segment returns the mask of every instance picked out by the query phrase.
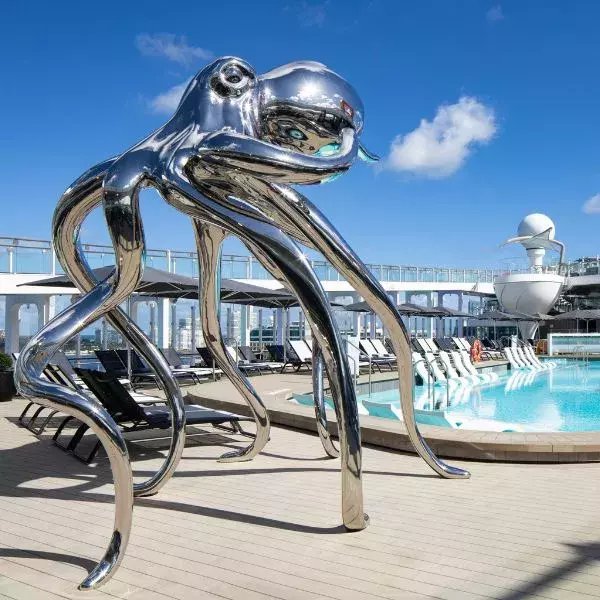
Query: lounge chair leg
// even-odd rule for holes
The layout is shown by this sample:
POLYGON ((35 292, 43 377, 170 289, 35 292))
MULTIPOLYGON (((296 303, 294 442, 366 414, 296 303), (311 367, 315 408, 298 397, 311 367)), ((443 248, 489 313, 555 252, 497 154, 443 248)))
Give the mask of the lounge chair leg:
POLYGON ((54 416, 54 415, 58 414, 59 411, 51 411, 47 417, 46 417, 38 429, 34 429, 30 427, 30 429, 33 433, 37 435, 41 435, 54 416))
POLYGON ((18 419, 19 423, 24 426, 23 424, 23 420, 25 416, 29 410, 35 403, 33 402, 28 402, 28 403, 25 408, 22 412, 18 419))

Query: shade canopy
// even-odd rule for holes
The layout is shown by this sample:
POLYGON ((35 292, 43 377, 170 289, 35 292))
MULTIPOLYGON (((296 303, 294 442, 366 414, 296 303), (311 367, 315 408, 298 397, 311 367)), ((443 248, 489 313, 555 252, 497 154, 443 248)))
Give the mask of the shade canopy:
MULTIPOLYGON (((270 308, 287 308, 298 305, 297 299, 291 294, 284 290, 274 290, 229 279, 221 279, 221 293, 220 298, 222 302, 240 304, 245 304, 270 308)), ((135 292, 149 296, 176 299, 198 299, 198 279, 150 267, 145 267, 142 279, 135 292)), ((48 287, 62 287, 69 288, 76 287, 67 275, 61 275, 20 285, 48 287)), ((114 270, 114 266, 105 266, 93 270, 94 277, 99 281, 106 279, 114 270)))
POLYGON ((470 318, 474 315, 457 310, 441 306, 437 306, 436 310, 442 313, 444 313, 439 316, 447 317, 462 318, 470 318))
MULTIPOLYGON (((460 315, 450 314, 446 313, 451 309, 441 309, 430 307, 424 307, 410 303, 405 303, 397 306, 397 309, 400 314, 405 316, 434 317, 458 316, 460 315)), ((362 301, 342 306, 343 310, 352 312, 373 313, 372 309, 366 301, 362 301)))
POLYGON ((557 320, 600 320, 600 310, 596 309, 578 309, 556 315, 553 319, 557 320))
POLYGON ((519 315, 498 310, 489 310, 491 311, 486 311, 477 316, 472 317, 476 320, 485 321, 509 321, 528 320, 532 320, 532 317, 523 315, 519 315))

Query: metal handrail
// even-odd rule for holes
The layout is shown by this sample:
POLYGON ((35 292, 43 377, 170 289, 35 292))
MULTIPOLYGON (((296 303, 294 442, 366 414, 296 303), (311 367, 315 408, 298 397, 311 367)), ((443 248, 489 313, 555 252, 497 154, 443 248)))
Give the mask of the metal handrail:
MULTIPOLYGON (((370 398, 372 391, 372 361, 370 356, 368 356, 369 364, 369 369, 368 392, 370 398)), ((355 377, 355 387, 357 387, 358 383, 359 364, 354 357, 347 354, 348 358, 352 359, 354 363, 355 367, 354 373, 355 377)), ((347 338, 345 338, 346 343, 358 350, 360 355, 361 351, 360 347, 352 342, 347 338)))

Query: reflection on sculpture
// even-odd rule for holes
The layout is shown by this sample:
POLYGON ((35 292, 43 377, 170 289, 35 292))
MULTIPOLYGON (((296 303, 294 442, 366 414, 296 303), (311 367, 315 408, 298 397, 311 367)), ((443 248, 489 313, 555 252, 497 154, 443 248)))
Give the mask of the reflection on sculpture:
MULTIPOLYGON (((189 84, 175 114, 165 125, 121 155, 101 163, 81 176, 63 195, 54 215, 53 239, 61 265, 85 295, 44 327, 21 352, 15 375, 21 394, 43 398, 46 404, 90 423, 109 455, 116 486, 116 514, 113 538, 104 558, 80 586, 91 589, 110 578, 122 558, 131 526, 131 496, 156 493, 174 472, 183 450, 185 422, 181 394, 163 357, 118 306, 134 291, 142 275, 145 245, 138 199, 140 189, 151 185, 170 204, 191 217, 196 235, 201 275, 200 300, 205 341, 219 365, 246 399, 256 421, 257 437, 246 449, 225 455, 222 460, 249 460, 263 448, 269 437, 269 419, 262 401, 226 354, 218 322, 219 251, 226 235, 236 235, 273 276, 285 284, 297 297, 314 335, 316 368, 327 372, 339 427, 339 451, 342 474, 342 518, 347 530, 357 530, 366 527, 362 496, 360 435, 356 398, 342 340, 321 285, 295 240, 318 249, 374 308, 392 335, 398 358, 402 404, 407 430, 419 454, 443 477, 465 477, 468 473, 445 465, 432 454, 415 426, 412 402, 412 368, 407 336, 399 315, 384 290, 324 216, 290 185, 326 182, 346 171, 357 157, 371 158, 358 142, 363 124, 363 106, 355 90, 343 79, 317 62, 295 62, 258 76, 246 61, 231 57, 219 59, 200 71, 189 84), (148 481, 132 486, 127 448, 116 425, 95 399, 44 381, 40 374, 51 357, 68 339, 103 315, 136 348, 160 377, 173 413, 171 450, 160 470, 148 481), (96 282, 79 244, 79 228, 88 213, 102 203, 115 251, 115 272, 103 282, 96 282)), ((321 405, 316 407, 325 448, 333 457, 338 451, 331 442, 325 447, 326 420, 321 405)))

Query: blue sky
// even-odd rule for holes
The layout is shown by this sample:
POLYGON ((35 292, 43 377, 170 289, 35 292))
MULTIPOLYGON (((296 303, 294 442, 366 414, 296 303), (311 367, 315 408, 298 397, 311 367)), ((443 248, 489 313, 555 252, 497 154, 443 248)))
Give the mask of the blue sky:
MULTIPOLYGON (((588 2, 383 1, 246 1, 187 2, 11 3, 2 10, 0 112, 2 116, 0 197, 4 207, 0 235, 49 238, 53 207, 64 188, 85 169, 104 158, 120 152, 166 121, 175 89, 212 57, 235 54, 248 60, 260 72, 295 59, 320 60, 347 78, 360 92, 367 111, 363 141, 385 159, 377 169, 362 163, 331 185, 304 188, 366 261, 427 265, 492 266, 520 253, 515 249, 499 251, 496 245, 514 232, 520 219, 529 212, 546 212, 557 222, 557 237, 567 242, 569 257, 599 253, 600 194, 600 114, 598 110, 600 46, 597 35, 600 4, 588 2)), ((147 192, 142 205, 149 247, 193 248, 193 237, 186 219, 147 192)), ((85 241, 101 242, 107 239, 101 215, 95 215, 85 226, 85 241)))

